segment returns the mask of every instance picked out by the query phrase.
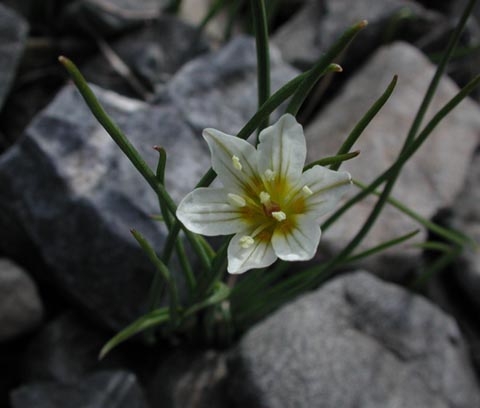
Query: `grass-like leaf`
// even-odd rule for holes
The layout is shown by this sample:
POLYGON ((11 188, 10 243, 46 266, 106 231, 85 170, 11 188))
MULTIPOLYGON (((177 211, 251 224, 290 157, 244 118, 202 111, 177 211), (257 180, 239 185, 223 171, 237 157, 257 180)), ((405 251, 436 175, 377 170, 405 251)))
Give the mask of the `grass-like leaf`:
POLYGON ((333 61, 348 45, 357 34, 367 25, 367 21, 363 20, 346 30, 342 35, 327 51, 324 55, 308 72, 308 74, 302 82, 292 98, 287 108, 286 112, 290 113, 295 116, 315 85, 322 76, 333 61))
POLYGON ((163 324, 169 320, 169 313, 168 308, 162 308, 153 311, 141 317, 118 333, 104 345, 99 354, 99 359, 103 359, 110 351, 133 336, 147 330, 163 324))

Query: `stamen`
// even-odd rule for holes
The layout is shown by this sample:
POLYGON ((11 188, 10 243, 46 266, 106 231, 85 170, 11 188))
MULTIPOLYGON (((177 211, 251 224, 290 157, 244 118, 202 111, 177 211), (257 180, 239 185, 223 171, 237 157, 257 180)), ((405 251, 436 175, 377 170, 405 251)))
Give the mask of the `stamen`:
POLYGON ((233 167, 237 170, 241 171, 242 169, 242 165, 238 156, 234 155, 233 154, 232 159, 233 167))
POLYGON ((270 194, 264 191, 262 191, 259 195, 260 200, 261 204, 266 204, 270 203, 271 199, 271 198, 270 194))
POLYGON ((267 181, 273 181, 275 177, 275 173, 271 169, 267 169, 264 173, 265 179, 267 181))
POLYGON ((250 236, 247 235, 242 237, 239 240, 239 244, 242 248, 247 249, 253 245, 254 243, 254 239, 250 236))
POLYGON ((282 211, 276 211, 271 213, 272 217, 276 219, 276 220, 280 222, 286 220, 286 214, 282 211))
POLYGON ((227 195, 228 201, 232 206, 239 207, 244 207, 246 204, 246 202, 244 198, 239 195, 230 193, 227 195))
POLYGON ((302 188, 303 193, 307 196, 311 196, 313 193, 311 189, 306 185, 302 188))

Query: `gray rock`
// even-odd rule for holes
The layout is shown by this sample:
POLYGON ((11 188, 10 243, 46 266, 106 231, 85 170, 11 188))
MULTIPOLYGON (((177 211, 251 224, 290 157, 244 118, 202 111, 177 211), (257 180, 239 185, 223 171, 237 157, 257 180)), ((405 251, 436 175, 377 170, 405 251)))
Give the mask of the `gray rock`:
MULTIPOLYGON (((480 193, 480 155, 476 154, 471 164, 465 185, 456 200, 452 208, 453 214, 452 226, 456 228, 469 236, 480 244, 480 211, 479 207, 480 193)), ((480 252, 478 247, 474 248, 466 246, 460 258, 455 266, 453 276, 467 296, 470 302, 480 311, 480 252)))
POLYGON ((147 404, 140 387, 134 374, 123 371, 103 371, 92 375, 75 384, 69 385, 53 383, 41 383, 25 385, 11 392, 11 400, 12 408, 63 408, 67 407, 78 408, 147 408, 147 404))
MULTIPOLYGON (((208 127, 213 127, 227 133, 234 134, 239 131, 246 122, 257 111, 256 60, 255 44, 253 38, 243 37, 237 37, 216 53, 200 57, 188 63, 173 77, 168 86, 168 94, 177 107, 182 111, 190 125, 199 132, 208 127)), ((296 70, 282 62, 276 49, 272 46, 271 53, 272 74, 271 72, 272 93, 298 74, 296 70)))
POLYGON ((95 371, 119 368, 123 365, 119 360, 119 353, 113 353, 109 357, 100 361, 98 358, 99 352, 104 344, 110 339, 112 333, 107 333, 86 322, 83 318, 76 313, 71 311, 63 314, 44 327, 30 342, 22 358, 22 380, 27 383, 44 382, 53 382, 69 384, 74 384, 95 371))
MULTIPOLYGON (((21 141, 0 157, 0 215, 0 249, 6 251, 26 241, 32 242, 48 266, 45 278, 54 282, 71 301, 79 305, 109 327, 116 329, 124 326, 142 312, 153 273, 152 267, 129 232, 130 228, 136 228, 157 248, 161 248, 165 237, 164 225, 151 219, 151 214, 159 214, 157 199, 149 187, 94 118, 73 86, 68 86, 60 93, 49 107, 36 118, 21 141)), ((169 154, 166 183, 176 201, 190 190, 209 165, 209 157, 203 145, 183 122, 180 113, 174 107, 155 107, 122 97, 113 93, 94 88, 97 95, 152 168, 157 164, 157 153, 152 149, 152 145, 163 145, 169 154)))
POLYGON ((0 111, 13 82, 17 66, 24 49, 28 30, 27 22, 19 15, 0 3, 0 111))
POLYGON ((394 39, 415 40, 440 27, 445 27, 445 19, 439 14, 425 9, 413 1, 407 0, 311 0, 283 26, 274 34, 273 43, 278 46, 285 60, 302 68, 310 67, 340 36, 347 28, 353 24, 366 19, 369 23, 368 27, 359 34, 346 54, 342 58, 341 62, 344 67, 355 67, 373 51, 385 42, 394 39), (399 18, 402 14, 406 18, 399 18))
MULTIPOLYGON (((316 118, 306 129, 309 161, 336 153, 341 144, 375 99, 381 95, 395 73, 399 75, 398 85, 391 98, 365 131, 353 148, 361 151, 360 157, 345 163, 342 168, 349 171, 354 178, 364 183, 371 181, 392 163, 398 154, 424 92, 434 72, 434 67, 419 51, 404 43, 397 43, 389 47, 382 48, 369 61, 348 83, 341 92, 316 118)), ((427 219, 432 217, 440 208, 450 205, 462 187, 469 161, 479 141, 480 121, 478 104, 466 99, 461 106, 444 119, 430 137, 405 166, 395 186, 392 195, 427 219)), ((324 250, 330 254, 339 251, 356 233, 371 210, 375 199, 369 199, 347 212, 337 223, 324 233, 322 240, 324 250)), ((419 228, 419 224, 411 220, 394 208, 387 205, 373 228, 364 241, 360 249, 374 246, 419 228)), ((368 268, 389 278, 401 279, 408 268, 418 261, 420 250, 414 249, 408 243, 368 259, 368 268)), ((457 86, 445 76, 441 81, 435 98, 427 115, 427 119, 459 91, 457 86)), ((423 230, 414 240, 420 241, 426 235, 423 230)), ((352 194, 358 190, 352 188, 352 194)))
POLYGON ((6 259, 0 259, 0 341, 8 340, 31 330, 35 328, 41 322, 43 315, 43 305, 34 282, 24 270, 12 262, 6 259))
POLYGON ((138 25, 139 23, 151 21, 157 18, 161 13, 163 8, 169 4, 168 0, 75 0, 65 7, 62 17, 59 22, 61 26, 66 28, 77 27, 85 29, 89 32, 92 28, 97 32, 107 34, 118 33, 138 25))
POLYGON ((220 408, 229 406, 225 398, 223 385, 227 374, 225 355, 212 350, 204 351, 180 349, 162 358, 154 374, 150 376, 147 388, 148 399, 152 407, 185 408, 220 408))
POLYGON ((480 404, 480 393, 475 376, 467 357, 463 340, 457 326, 451 318, 425 300, 391 284, 386 284, 369 274, 360 272, 336 279, 322 288, 291 303, 251 329, 240 342, 229 363, 230 393, 237 406, 277 408, 306 407, 410 408, 414 407, 469 408, 480 404))
MULTIPOLYGON (((131 69, 132 73, 148 85, 149 90, 159 91, 174 73, 184 64, 191 59, 208 50, 209 46, 205 38, 195 27, 191 26, 172 16, 161 16, 150 24, 138 30, 127 34, 111 44, 112 48, 124 63, 131 69)), ((111 65, 103 56, 99 56, 87 63, 82 71, 87 80, 105 88, 119 92, 127 95, 132 93, 124 79, 116 74, 111 65)))

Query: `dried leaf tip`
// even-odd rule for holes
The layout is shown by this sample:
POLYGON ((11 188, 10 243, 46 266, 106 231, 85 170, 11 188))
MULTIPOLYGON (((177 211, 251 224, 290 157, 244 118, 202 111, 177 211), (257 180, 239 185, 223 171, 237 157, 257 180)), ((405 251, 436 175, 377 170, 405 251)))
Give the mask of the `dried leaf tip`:
POLYGON ((336 64, 331 64, 330 67, 333 72, 343 72, 343 68, 340 65, 336 64))
POLYGON ((366 20, 367 19, 360 21, 357 26, 359 27, 357 28, 361 28, 359 29, 366 27, 368 25, 368 21, 366 20))

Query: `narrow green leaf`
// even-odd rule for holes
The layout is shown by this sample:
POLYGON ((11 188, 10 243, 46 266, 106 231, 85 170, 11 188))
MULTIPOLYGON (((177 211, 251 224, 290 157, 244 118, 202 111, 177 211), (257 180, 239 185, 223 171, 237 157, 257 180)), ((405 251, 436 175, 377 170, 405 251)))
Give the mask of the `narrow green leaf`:
MULTIPOLYGON (((267 101, 270 96, 270 65, 269 48, 268 25, 265 4, 265 0, 251 0, 250 3, 252 12, 256 42, 257 62, 258 108, 259 108, 267 101)), ((268 116, 265 116, 260 124, 259 131, 268 126, 269 120, 268 116)))
MULTIPOLYGON (((155 175, 128 139, 120 129, 107 114, 88 85, 85 79, 74 63, 65 57, 60 56, 59 61, 65 68, 71 77, 80 93, 94 116, 107 132, 159 197, 163 201, 170 212, 175 216, 176 206, 173 200, 165 189, 163 184, 159 183, 155 175)), ((182 224, 177 221, 176 223, 178 231, 183 228, 187 236, 205 269, 210 268, 210 261, 201 245, 199 244, 197 236, 186 229, 182 224)))
POLYGON ((203 30, 213 18, 215 18, 222 10, 226 5, 226 1, 224 0, 214 0, 216 1, 212 4, 207 13, 199 25, 199 30, 203 30))
POLYGON ((414 246, 425 250, 432 251, 442 252, 444 253, 449 252, 452 250, 452 246, 448 244, 442 242, 434 241, 427 241, 420 243, 414 244, 414 246))
POLYGON ((244 4, 244 0, 235 0, 237 1, 232 1, 230 4, 228 15, 228 19, 225 27, 224 36, 224 40, 226 44, 230 39, 231 39, 236 20, 241 8, 244 4))
POLYGON ((162 277, 167 285, 169 293, 170 309, 170 319, 175 326, 178 321, 178 316, 177 312, 180 308, 177 289, 176 285, 175 280, 171 274, 167 267, 159 258, 151 246, 148 242, 139 232, 135 230, 131 230, 132 234, 146 254, 151 262, 155 267, 162 277))
MULTIPOLYGON (((174 247, 175 247, 180 264, 188 286, 190 296, 193 296, 196 280, 189 260, 186 253, 182 239, 167 240, 164 245, 163 258, 168 260, 164 264, 166 265, 172 254, 174 247)), ((163 284, 160 272, 157 271, 152 284, 149 299, 150 311, 160 306, 163 289, 163 284)), ((159 158, 156 171, 156 178, 160 184, 164 185, 165 181, 165 171, 167 159, 167 155, 165 149, 159 146, 155 146, 154 148, 159 154, 159 158)), ((172 230, 173 218, 169 213, 163 201, 159 198, 159 205, 168 229, 170 231, 172 230)), ((202 244, 203 238, 198 235, 197 240, 204 249, 206 247, 202 244)))
POLYGON ((452 247, 450 251, 445 252, 437 259, 430 265, 424 269, 418 277, 413 281, 411 285, 413 289, 418 290, 422 289, 426 285, 430 279, 438 273, 446 268, 460 255, 462 251, 462 247, 452 247))
POLYGON ((305 171, 315 166, 316 165, 325 166, 332 165, 355 158, 356 157, 360 154, 359 150, 351 152, 323 158, 308 164, 308 165, 304 167, 303 171, 305 171))
POLYGON ((311 69, 306 77, 302 82, 293 96, 288 106, 286 111, 296 116, 303 103, 321 76, 324 74, 328 67, 339 54, 344 50, 354 37, 367 25, 367 21, 363 20, 346 30, 338 40, 329 48, 325 54, 311 69))
MULTIPOLYGON (((387 201, 388 203, 419 223, 429 230, 449 241, 458 245, 466 245, 475 246, 476 244, 473 239, 458 231, 457 231, 443 227, 423 217, 410 208, 393 197, 389 197, 387 201)), ((364 190, 368 188, 368 186, 362 183, 357 180, 353 180, 353 184, 364 190)), ((369 194, 373 194, 378 196, 381 194, 375 190, 369 194)))
POLYGON ((354 255, 348 257, 342 261, 342 264, 353 263, 370 256, 383 251, 389 248, 400 244, 404 242, 418 234, 419 230, 415 230, 411 232, 394 239, 390 240, 354 255))
POLYGON ((152 214, 151 216, 150 214, 150 218, 156 221, 161 222, 165 222, 165 220, 163 216, 158 214, 152 214))
POLYGON ((143 316, 135 321, 117 334, 104 345, 99 354, 99 359, 103 359, 110 351, 133 336, 144 331, 165 323, 169 320, 169 313, 167 308, 161 308, 153 311, 143 316))
MULTIPOLYGON (((337 153, 337 155, 341 155, 347 153, 358 139, 361 135, 365 129, 370 123, 387 101, 391 95, 397 83, 398 76, 395 75, 385 91, 375 102, 360 120, 356 125, 340 148, 337 153)), ((342 163, 341 161, 333 164, 330 168, 337 171, 342 163)))
POLYGON ((391 176, 398 166, 402 166, 420 147, 440 122, 464 99, 480 84, 480 75, 470 81, 465 87, 437 112, 414 141, 410 144, 397 160, 397 161, 381 174, 363 190, 350 199, 323 223, 321 227, 323 231, 327 230, 333 223, 351 207, 371 193, 391 176))
POLYGON ((159 182, 164 185, 165 183, 165 170, 166 166, 167 156, 166 152, 164 148, 160 146, 154 146, 154 150, 156 150, 159 154, 159 158, 156 171, 156 177, 159 182))
POLYGON ((469 0, 465 7, 461 17, 454 31, 450 37, 448 43, 441 60, 431 81, 409 131, 404 145, 402 151, 405 151, 417 135, 428 108, 432 100, 443 74, 460 38, 461 34, 465 27, 469 17, 477 0, 469 0))
POLYGON ((231 291, 228 286, 221 282, 217 281, 214 286, 213 292, 211 296, 204 300, 192 306, 186 310, 184 316, 186 317, 191 315, 203 309, 216 304, 222 302, 227 299, 230 295, 231 291))

